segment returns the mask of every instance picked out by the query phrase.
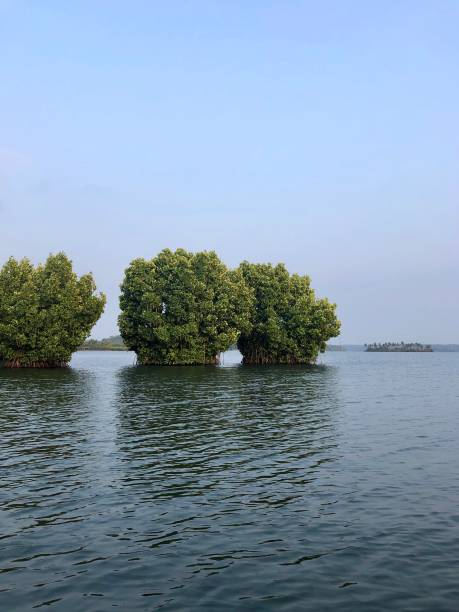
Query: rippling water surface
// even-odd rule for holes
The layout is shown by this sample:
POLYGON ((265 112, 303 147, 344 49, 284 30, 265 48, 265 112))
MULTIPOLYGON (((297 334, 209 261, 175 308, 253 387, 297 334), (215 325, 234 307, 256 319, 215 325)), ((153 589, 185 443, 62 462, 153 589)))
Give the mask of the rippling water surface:
POLYGON ((326 353, 317 367, 242 367, 234 364, 235 354, 225 354, 225 367, 135 368, 131 353, 86 353, 76 354, 70 370, 0 371, 0 610, 7 612, 39 608, 70 611, 141 610, 330 610, 350 611, 394 610, 452 611, 459 610, 459 354, 404 354, 326 353))

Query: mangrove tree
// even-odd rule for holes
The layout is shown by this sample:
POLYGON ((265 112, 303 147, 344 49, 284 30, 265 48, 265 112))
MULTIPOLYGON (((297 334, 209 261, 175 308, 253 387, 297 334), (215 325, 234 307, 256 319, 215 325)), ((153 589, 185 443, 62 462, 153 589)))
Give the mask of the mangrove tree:
POLYGON ((172 250, 166 249, 150 260, 140 259, 133 260, 127 269, 121 286, 119 326, 123 340, 128 349, 135 351, 140 365, 155 365, 216 364, 220 354, 236 341, 241 332, 248 333, 252 303, 252 293, 245 284, 240 271, 230 271, 213 251, 192 253, 182 249, 172 250))
POLYGON ((274 265, 268 264, 252 264, 245 261, 240 265, 239 270, 249 288, 253 291, 255 300, 250 325, 247 331, 243 331, 238 340, 238 347, 243 357, 243 363, 252 364, 270 364, 274 363, 289 364, 314 363, 319 353, 325 351, 327 342, 330 338, 338 336, 341 327, 335 312, 336 306, 325 299, 318 299, 310 285, 309 277, 296 274, 290 275, 283 264, 274 265))
POLYGON ((0 355, 6 367, 55 367, 68 365, 72 355, 88 336, 93 326, 102 314, 105 303, 105 295, 96 293, 95 281, 90 273, 78 277, 72 268, 72 263, 63 252, 49 256, 44 265, 35 266, 27 259, 17 260, 11 257, 0 270, 0 355))

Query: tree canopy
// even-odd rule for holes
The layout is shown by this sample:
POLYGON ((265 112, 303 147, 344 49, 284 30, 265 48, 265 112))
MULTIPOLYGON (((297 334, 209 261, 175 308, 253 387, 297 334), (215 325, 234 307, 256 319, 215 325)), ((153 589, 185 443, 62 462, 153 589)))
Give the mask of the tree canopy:
POLYGON ((127 269, 121 286, 119 328, 126 346, 136 352, 140 364, 181 364, 215 364, 218 360, 218 355, 236 341, 240 333, 249 330, 252 294, 244 282, 240 271, 230 271, 213 251, 192 253, 182 249, 172 250, 166 249, 150 260, 140 259, 133 260, 127 269))
POLYGON ((49 256, 44 265, 35 266, 26 258, 18 261, 11 257, 0 270, 0 357, 9 367, 52 367, 66 365, 70 361, 72 354, 85 340, 102 313, 105 305, 105 295, 95 294, 96 286, 91 273, 78 277, 72 268, 72 263, 63 252, 49 256))
POLYGON ((326 299, 317 299, 311 286, 309 277, 295 274, 290 275, 283 264, 274 265, 268 264, 252 264, 245 261, 240 265, 239 270, 248 286, 254 293, 255 301, 251 319, 251 326, 247 331, 243 331, 238 340, 238 348, 243 356, 243 362, 253 364, 280 363, 292 364, 313 363, 320 352, 325 351, 326 341, 339 335, 340 325, 335 313, 336 304, 332 304, 326 299))

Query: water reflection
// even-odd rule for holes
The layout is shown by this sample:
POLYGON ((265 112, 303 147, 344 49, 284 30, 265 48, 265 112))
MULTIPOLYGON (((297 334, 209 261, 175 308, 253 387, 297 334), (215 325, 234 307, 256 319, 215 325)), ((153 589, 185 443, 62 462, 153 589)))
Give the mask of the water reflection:
POLYGON ((314 368, 190 368, 123 368, 117 375, 116 403, 118 407, 117 441, 124 463, 124 480, 127 485, 138 488, 151 499, 209 494, 214 490, 220 497, 223 489, 245 498, 246 504, 277 504, 290 501, 306 493, 300 486, 314 476, 313 472, 322 462, 333 460, 336 443, 334 436, 333 413, 336 403, 333 368, 320 367, 314 368))
POLYGON ((69 502, 81 487, 85 478, 85 455, 82 451, 87 437, 87 423, 95 393, 94 378, 91 374, 67 370, 0 370, 0 454, 2 458, 1 509, 7 514, 2 526, 2 534, 15 533, 41 525, 69 519, 69 508, 59 508, 69 502))
POLYGON ((86 372, 80 372, 68 369, 56 370, 0 370, 0 435, 2 448, 8 448, 8 462, 3 476, 8 481, 10 475, 13 482, 18 482, 18 471, 26 466, 30 478, 30 469, 34 466, 40 471, 44 462, 50 462, 55 458, 69 458, 75 454, 75 449, 81 445, 85 435, 85 428, 82 423, 90 414, 95 393, 94 376, 86 372))
POLYGON ((311 517, 325 512, 328 501, 334 494, 326 489, 327 472, 338 454, 334 418, 336 407, 336 369, 327 367, 271 368, 182 368, 122 368, 117 375, 117 387, 114 400, 118 411, 117 444, 122 465, 122 483, 134 505, 132 513, 143 512, 144 530, 135 537, 125 532, 124 537, 132 538, 141 558, 149 550, 158 551, 169 584, 164 594, 180 587, 195 590, 206 576, 219 577, 218 589, 227 584, 226 572, 235 578, 261 559, 277 560, 268 572, 275 579, 279 563, 292 563, 299 555, 294 550, 304 536, 302 531, 311 517), (167 554, 185 550, 185 555, 167 554), (292 535, 292 524, 297 535, 292 535))
POLYGON ((0 609, 23 611, 42 606, 73 612, 117 609, 128 610, 316 610, 453 609, 456 600, 457 518, 454 512, 459 498, 457 438, 458 357, 435 355, 368 356, 334 352, 326 358, 336 367, 133 368, 130 354, 80 354, 75 357, 73 369, 60 371, 0 371, 0 609), (438 598, 423 577, 435 574, 443 592, 438 598))

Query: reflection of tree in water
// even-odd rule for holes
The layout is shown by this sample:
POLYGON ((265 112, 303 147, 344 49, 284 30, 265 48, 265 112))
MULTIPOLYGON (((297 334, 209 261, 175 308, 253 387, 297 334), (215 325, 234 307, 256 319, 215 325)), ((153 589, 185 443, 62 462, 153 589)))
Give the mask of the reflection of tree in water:
POLYGON ((3 509, 14 507, 46 507, 48 497, 56 506, 62 498, 70 495, 72 490, 82 484, 81 463, 86 454, 87 420, 94 397, 94 377, 89 373, 68 369, 28 370, 0 370, 0 456, 3 460, 2 477, 3 509))
POLYGON ((213 499, 242 500, 254 505, 290 503, 307 492, 307 483, 315 479, 322 465, 335 457, 333 414, 336 390, 335 369, 323 367, 273 367, 198 368, 125 368, 119 372, 117 400, 119 408, 118 445, 124 460, 124 482, 150 499, 164 499, 182 496, 205 496, 210 503, 213 499))

